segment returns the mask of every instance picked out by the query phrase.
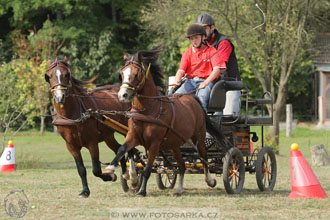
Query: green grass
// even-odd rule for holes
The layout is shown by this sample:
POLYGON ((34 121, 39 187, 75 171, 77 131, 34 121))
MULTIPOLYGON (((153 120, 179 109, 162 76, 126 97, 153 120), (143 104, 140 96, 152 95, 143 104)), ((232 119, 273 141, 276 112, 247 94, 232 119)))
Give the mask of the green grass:
MULTIPOLYGON (((330 219, 329 199, 287 199, 291 190, 290 173, 290 145, 295 142, 299 144, 301 151, 307 160, 311 162, 310 147, 317 144, 324 144, 329 152, 329 144, 330 135, 328 130, 313 130, 306 128, 298 128, 293 131, 293 136, 289 138, 285 137, 285 131, 281 131, 280 142, 280 153, 277 157, 278 173, 276 185, 273 192, 259 192, 254 175, 247 173, 243 191, 240 195, 231 196, 226 194, 222 181, 222 177, 216 177, 218 184, 214 189, 209 188, 204 181, 204 175, 185 175, 185 191, 182 197, 176 198, 172 196, 172 190, 161 191, 157 188, 154 176, 150 178, 148 186, 148 197, 140 198, 130 193, 123 193, 119 182, 104 182, 100 179, 93 176, 91 169, 91 160, 88 150, 83 149, 83 157, 87 169, 88 181, 91 192, 89 199, 81 199, 77 196, 81 190, 81 182, 77 172, 73 158, 69 153, 62 138, 51 133, 41 136, 37 134, 24 132, 13 138, 16 155, 17 172, 11 173, 0 173, 0 219, 11 219, 4 210, 4 199, 11 191, 24 190, 29 200, 28 210, 23 219, 110 219, 109 215, 111 208, 178 208, 182 209, 189 208, 218 208, 222 219, 234 218, 239 219, 330 219)), ((311 167, 328 195, 330 197, 330 167, 311 167)), ((102 142, 100 149, 102 162, 110 162, 114 155, 102 142)))

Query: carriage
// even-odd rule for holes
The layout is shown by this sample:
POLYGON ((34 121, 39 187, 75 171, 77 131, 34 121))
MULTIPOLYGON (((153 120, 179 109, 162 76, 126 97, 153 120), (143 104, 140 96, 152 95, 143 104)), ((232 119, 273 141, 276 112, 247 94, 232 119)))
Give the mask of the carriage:
POLYGON ((156 86, 162 86, 162 76, 160 68, 156 62, 159 54, 158 49, 149 51, 140 51, 126 63, 120 74, 129 73, 124 79, 132 81, 123 83, 121 88, 125 88, 125 92, 112 86, 107 86, 88 91, 82 87, 91 81, 79 81, 72 76, 71 69, 65 60, 50 61, 45 77, 54 96, 54 103, 57 113, 53 122, 57 127, 76 163, 78 172, 81 178, 83 189, 79 196, 88 197, 90 193, 86 178, 86 171, 80 151, 84 146, 90 151, 93 165, 93 174, 105 181, 116 181, 117 177, 113 172, 102 172, 99 159, 98 143, 103 140, 117 154, 108 167, 114 170, 116 166, 121 165, 120 179, 124 191, 140 191, 139 195, 145 196, 147 181, 151 172, 155 173, 157 185, 160 189, 173 188, 176 183, 177 175, 180 174, 178 186, 174 194, 181 195, 183 191, 183 177, 185 173, 197 174, 205 172, 205 180, 210 187, 214 187, 217 181, 208 174, 223 175, 223 180, 226 191, 230 194, 239 194, 244 186, 245 172, 255 173, 258 186, 261 191, 271 191, 274 187, 276 179, 276 160, 275 155, 271 148, 264 145, 264 125, 273 125, 273 101, 270 93, 266 92, 262 99, 251 99, 248 88, 240 81, 220 80, 212 88, 206 115, 197 99, 187 95, 181 97, 165 96, 159 93, 156 86), (240 91, 242 99, 242 106, 240 115, 225 115, 221 113, 225 105, 227 91, 240 91), (118 144, 113 136, 114 130, 126 136, 124 144, 118 144), (213 128, 213 136, 206 138, 201 135, 201 131, 206 132, 206 128, 213 128), (126 99, 129 104, 134 99, 133 106, 129 112, 127 104, 119 104, 121 98, 126 99), (261 139, 255 131, 250 131, 250 126, 261 126, 261 139), (261 107, 261 114, 251 114, 252 105, 261 107), (150 148, 144 153, 133 148, 139 144, 150 148), (252 142, 261 142, 260 151, 252 149, 252 142), (163 143, 171 152, 164 150, 158 151, 163 143), (267 104, 270 114, 263 114, 267 104), (123 157, 127 151, 130 163, 123 157), (134 173, 134 178, 127 178, 128 169, 130 175, 134 173), (189 142, 188 138, 194 139, 195 143, 189 142))
MULTIPOLYGON (((225 189, 228 194, 239 194, 243 188, 245 177, 245 172, 252 174, 256 174, 256 181, 260 191, 272 191, 275 185, 276 179, 276 159, 273 150, 269 147, 264 145, 264 126, 269 126, 273 124, 273 102, 271 94, 268 92, 264 93, 264 97, 259 99, 251 99, 248 88, 240 81, 234 81, 220 80, 213 87, 208 105, 208 115, 217 126, 217 128, 223 131, 230 149, 226 150, 212 137, 207 138, 205 142, 207 149, 208 166, 211 173, 218 175, 223 175, 223 181, 225 189), (242 107, 241 114, 238 116, 220 114, 225 106, 227 91, 241 91, 242 97, 242 107), (252 106, 257 108, 260 115, 254 116, 249 115, 252 106), (256 131, 250 131, 250 126, 260 126, 261 130, 259 138, 256 131), (270 105, 271 114, 265 114, 266 103, 270 105), (253 149, 253 143, 259 143, 261 150, 253 149)), ((178 171, 175 161, 170 151, 161 151, 156 158, 152 171, 155 175, 157 185, 159 189, 173 189, 176 183, 178 171)), ((181 152, 185 162, 186 174, 203 174, 203 164, 195 148, 188 144, 181 146, 181 152)), ((133 191, 139 191, 142 179, 141 174, 146 162, 146 156, 142 153, 134 158, 136 170, 139 175, 139 182, 133 191)), ((130 187, 126 179, 121 178, 121 184, 125 192, 129 191, 130 187)))

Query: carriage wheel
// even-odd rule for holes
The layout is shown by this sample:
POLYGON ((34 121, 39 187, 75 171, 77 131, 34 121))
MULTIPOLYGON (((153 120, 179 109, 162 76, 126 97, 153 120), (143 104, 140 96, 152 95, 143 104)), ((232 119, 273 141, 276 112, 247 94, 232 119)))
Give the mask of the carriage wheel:
POLYGON ((256 180, 260 191, 272 191, 275 185, 277 173, 276 157, 273 151, 270 147, 263 147, 259 153, 256 162, 256 180))
POLYGON ((234 147, 229 150, 226 154, 224 159, 223 170, 223 180, 225 189, 228 194, 239 194, 242 190, 244 184, 245 176, 245 168, 243 156, 241 152, 238 148, 234 147))
POLYGON ((120 179, 121 185, 124 191, 125 192, 126 192, 130 191, 134 193, 139 192, 140 189, 142 184, 142 172, 138 169, 136 170, 138 177, 138 183, 136 187, 134 189, 131 185, 130 187, 129 184, 130 182, 123 178, 122 174, 122 170, 120 168, 120 179))
POLYGON ((158 188, 162 190, 167 189, 173 189, 176 183, 177 175, 178 174, 174 172, 174 173, 163 174, 159 173, 156 174, 156 181, 158 188))

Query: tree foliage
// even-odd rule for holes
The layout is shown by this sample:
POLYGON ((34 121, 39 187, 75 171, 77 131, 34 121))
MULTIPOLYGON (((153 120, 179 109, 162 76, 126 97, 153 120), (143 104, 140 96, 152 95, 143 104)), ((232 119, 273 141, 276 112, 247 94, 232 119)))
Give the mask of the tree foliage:
MULTIPOLYGON (((123 52, 133 53, 141 49, 151 48, 160 45, 164 46, 161 57, 162 67, 166 75, 174 75, 180 62, 181 54, 191 45, 185 37, 185 31, 189 24, 193 23, 199 13, 210 13, 215 19, 217 29, 231 38, 234 43, 243 81, 256 97, 261 96, 264 91, 269 90, 273 93, 276 101, 276 123, 285 100, 298 102, 301 114, 311 102, 305 97, 312 97, 311 84, 310 44, 315 32, 326 32, 330 29, 329 19, 330 3, 325 0, 290 0, 286 1, 246 0, 231 1, 227 0, 206 0, 202 2, 195 0, 182 0, 178 1, 164 0, 34 0, 27 1, 15 0, 0 0, 0 60, 3 64, 0 68, 1 73, 9 72, 10 79, 6 78, 12 87, 18 86, 17 91, 23 92, 21 99, 13 99, 11 105, 20 106, 20 100, 29 101, 29 95, 35 99, 27 104, 23 119, 28 119, 31 125, 36 114, 44 115, 49 104, 49 94, 42 78, 46 67, 46 61, 51 58, 68 56, 75 78, 86 79, 99 74, 96 84, 100 85, 118 82, 118 72, 122 64, 123 52), (257 2, 265 14, 265 22, 262 14, 255 5, 257 2)), ((9 112, 16 112, 13 106, 9 112)), ((2 107, 0 113, 4 112, 6 108, 2 107)), ((1 105, 5 106, 3 100, 1 105)))
MULTIPOLYGON (((304 89, 295 85, 290 85, 289 81, 293 75, 302 77, 298 63, 308 59, 306 51, 309 51, 312 33, 307 28, 307 21, 314 21, 313 13, 315 9, 326 3, 325 1, 305 0, 299 0, 279 1, 281 0, 267 1, 239 0, 235 1, 223 0, 205 0, 202 5, 199 1, 160 1, 153 1, 150 5, 150 10, 146 12, 146 17, 149 18, 150 26, 156 28, 158 31, 163 30, 163 38, 170 40, 174 32, 177 38, 183 40, 184 30, 188 25, 184 22, 192 23, 198 14, 205 13, 209 13, 214 17, 217 29, 224 34, 229 35, 234 42, 236 48, 243 80, 244 82, 251 83, 251 90, 258 93, 260 92, 271 91, 274 98, 274 126, 269 130, 272 137, 278 138, 280 113, 287 99, 288 89, 293 90, 299 94, 304 89), (262 90, 256 89, 256 79, 258 82, 262 90), (182 23, 177 22, 178 17, 182 23), (258 3, 257 8, 255 3, 258 3)), ((305 62, 305 66, 311 62, 305 62)), ((311 78, 311 74, 307 77, 311 78)))
MULTIPOLYGON (((1 67, 2 73, 9 71, 14 80, 9 82, 12 86, 16 86, 20 96, 12 99, 11 105, 22 106, 19 100, 26 101, 24 105, 26 109, 21 113, 21 117, 28 120, 28 124, 33 125, 36 114, 40 117, 42 122, 50 104, 50 98, 46 83, 42 77, 47 67, 47 60, 67 56, 76 77, 82 79, 90 78, 91 76, 100 75, 96 81, 99 85, 113 83, 118 81, 118 72, 122 64, 123 53, 130 50, 145 49, 150 41, 139 34, 143 32, 140 26, 140 12, 146 2, 145 0, 130 1, 108 0, 92 1, 80 0, 33 0, 29 1, 11 0, 0 0, 0 21, 2 29, 0 31, 0 61, 5 64, 1 67), (29 97, 33 97, 32 101, 29 97)), ((13 106, 9 112, 15 111, 13 106)), ((15 93, 7 93, 14 95, 15 93)))

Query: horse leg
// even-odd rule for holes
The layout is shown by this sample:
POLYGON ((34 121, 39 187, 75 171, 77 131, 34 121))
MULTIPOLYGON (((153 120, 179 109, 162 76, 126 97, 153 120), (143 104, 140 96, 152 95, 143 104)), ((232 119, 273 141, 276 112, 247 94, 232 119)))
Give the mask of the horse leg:
POLYGON ((101 178, 104 181, 116 181, 117 178, 115 174, 103 174, 102 172, 100 163, 99 158, 99 151, 98 144, 91 144, 93 145, 89 145, 88 148, 91 156, 92 162, 92 169, 94 176, 101 178))
POLYGON ((83 188, 82 192, 79 195, 79 197, 84 198, 88 198, 90 194, 90 191, 88 185, 86 176, 87 176, 86 168, 85 167, 82 158, 74 158, 76 163, 76 168, 77 166, 78 173, 81 179, 83 188))
POLYGON ((130 179, 131 185, 134 190, 137 187, 138 183, 138 178, 135 166, 134 158, 134 154, 133 150, 131 150, 128 152, 129 164, 130 164, 129 169, 129 178, 127 179, 130 179))
POLYGON ((66 143, 67 148, 70 152, 71 154, 74 158, 76 164, 77 170, 82 182, 83 189, 81 193, 80 192, 79 197, 85 198, 89 197, 90 193, 90 191, 88 185, 86 176, 87 174, 86 169, 84 165, 80 150, 81 150, 81 146, 80 148, 69 144, 70 143, 66 143))
POLYGON ((151 174, 151 170, 156 156, 158 155, 159 151, 159 144, 161 143, 153 143, 150 147, 149 149, 147 161, 146 167, 143 170, 142 175, 143 181, 142 179, 142 184, 140 192, 136 195, 145 197, 146 195, 147 182, 151 174))
MULTIPOLYGON (((114 137, 114 134, 110 135, 104 140, 109 148, 115 152, 117 155, 118 149, 119 149, 121 145, 118 143, 114 137)), ((128 169, 127 171, 126 161, 125 157, 122 157, 120 160, 122 172, 122 177, 123 175, 124 179, 128 180, 129 178, 128 169)), ((109 174, 113 174, 114 172, 114 170, 112 171, 106 168, 104 172, 104 173, 109 174)))
POLYGON ((179 170, 180 177, 179 182, 179 183, 173 194, 175 196, 180 196, 183 192, 184 191, 183 184, 184 180, 185 168, 184 161, 183 161, 181 152, 179 148, 174 148, 176 149, 171 149, 172 154, 177 163, 179 170))
MULTIPOLYGON (((123 145, 121 145, 117 151, 116 155, 112 162, 105 168, 105 172, 108 173, 114 173, 115 168, 118 166, 119 160, 120 160, 124 157, 125 153, 129 151, 134 148, 137 144, 136 139, 135 139, 130 135, 131 138, 130 139, 128 134, 123 145)), ((125 162, 126 164, 126 161, 125 162)))
POLYGON ((205 180, 208 186, 213 187, 215 187, 217 183, 215 179, 211 177, 208 167, 207 158, 205 143, 205 141, 204 140, 200 140, 197 146, 198 152, 202 160, 202 162, 204 166, 204 170, 205 180))

